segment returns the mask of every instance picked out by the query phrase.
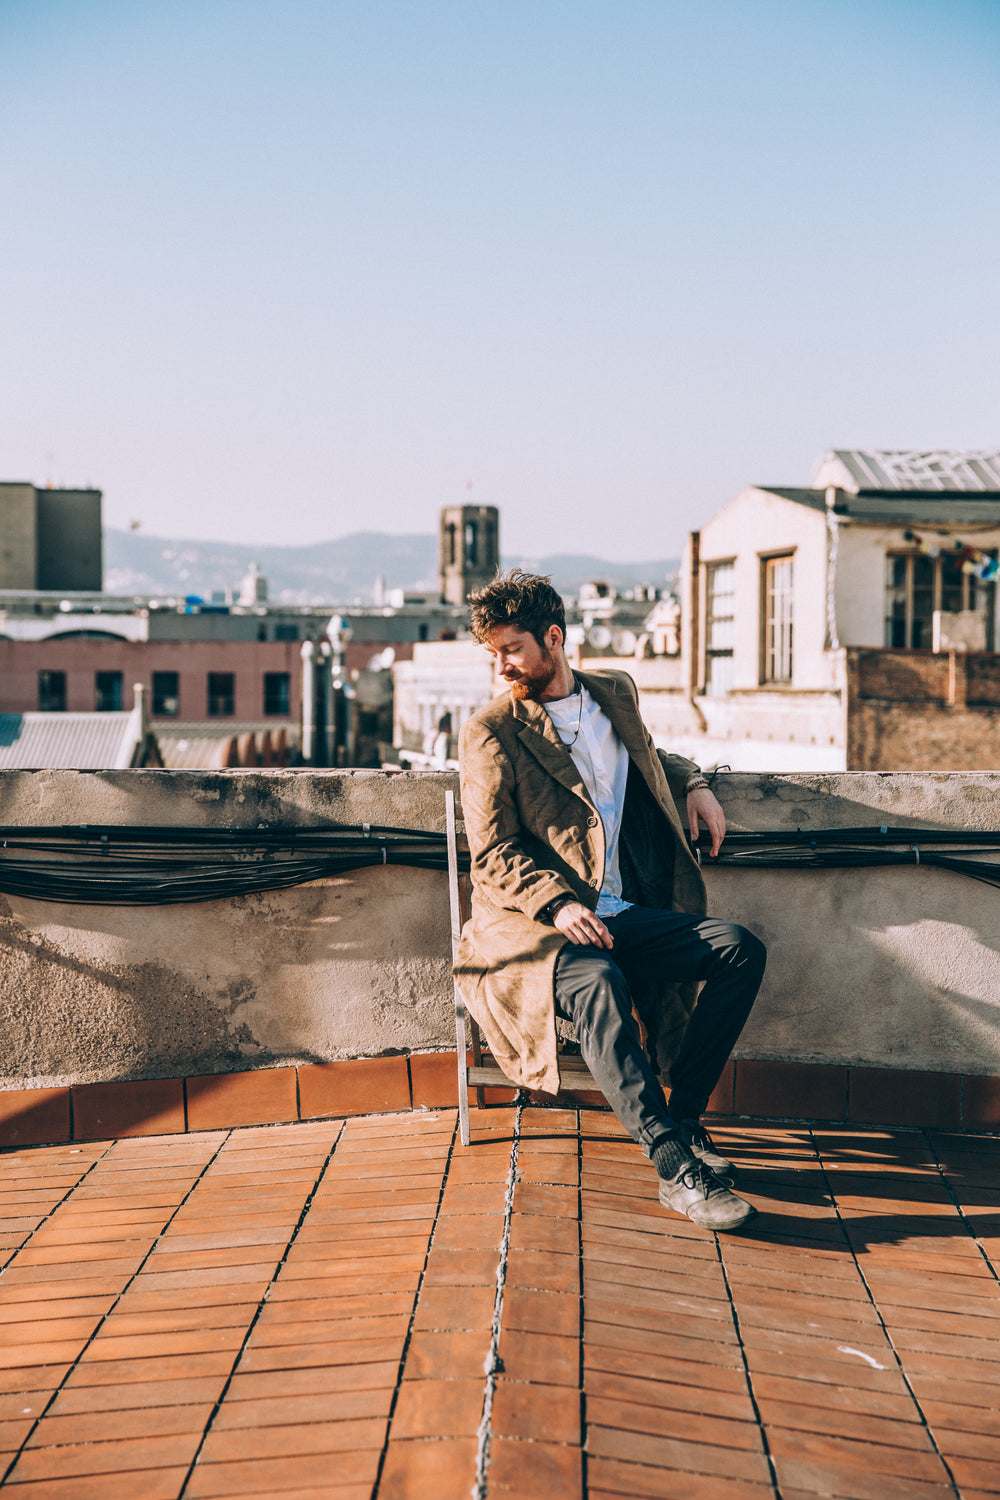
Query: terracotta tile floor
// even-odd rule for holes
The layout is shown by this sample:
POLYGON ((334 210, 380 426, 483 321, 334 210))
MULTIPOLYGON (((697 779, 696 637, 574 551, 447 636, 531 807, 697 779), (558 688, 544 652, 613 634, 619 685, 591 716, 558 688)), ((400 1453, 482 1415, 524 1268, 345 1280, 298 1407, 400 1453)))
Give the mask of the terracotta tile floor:
POLYGON ((857 1500, 981 1500, 1000 1493, 1000 1138, 885 1129, 722 1127, 714 1133, 738 1162, 740 1185, 761 1210, 751 1233, 716 1237, 659 1208, 653 1171, 607 1113, 530 1107, 475 1113, 471 1149, 458 1145, 453 1110, 19 1150, 0 1154, 0 1455, 12 1498, 152 1500, 281 1495, 286 1500, 465 1500, 473 1493, 514 1500, 656 1497, 672 1500, 801 1500, 815 1494, 857 1500))

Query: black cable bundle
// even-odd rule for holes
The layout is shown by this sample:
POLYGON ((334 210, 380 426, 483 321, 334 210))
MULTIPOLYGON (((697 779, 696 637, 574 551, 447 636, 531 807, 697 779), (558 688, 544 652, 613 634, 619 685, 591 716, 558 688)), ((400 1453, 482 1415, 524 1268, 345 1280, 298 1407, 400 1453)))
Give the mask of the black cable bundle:
POLYGON ((882 827, 858 828, 728 833, 722 850, 712 864, 740 867, 805 869, 866 868, 926 865, 962 874, 991 885, 1000 885, 1000 863, 989 861, 981 856, 1000 855, 1000 835, 995 831, 955 831, 882 827), (980 858, 965 857, 971 847, 980 858))
MULTIPOLYGON (((165 905, 219 899, 293 886, 371 866, 396 865, 443 871, 448 867, 445 834, 371 825, 305 826, 270 830, 83 825, 0 828, 0 892, 49 902, 104 905, 165 905)), ((804 869, 861 868, 924 865, 950 870, 992 885, 1000 885, 1000 863, 981 857, 1000 854, 1000 834, 994 831, 954 831, 881 827, 729 833, 713 865, 741 868, 804 869)), ((463 853, 459 866, 467 871, 470 859, 463 853)))
POLYGON ((288 887, 366 867, 390 864, 437 870, 448 869, 445 834, 370 825, 308 826, 267 830, 77 825, 58 827, 0 827, 0 892, 52 902, 106 905, 163 905, 211 900, 288 887))

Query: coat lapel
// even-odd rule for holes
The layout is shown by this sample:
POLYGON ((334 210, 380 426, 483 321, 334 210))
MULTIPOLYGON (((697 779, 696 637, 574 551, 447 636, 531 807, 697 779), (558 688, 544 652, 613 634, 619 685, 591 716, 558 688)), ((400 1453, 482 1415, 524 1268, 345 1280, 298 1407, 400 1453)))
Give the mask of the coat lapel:
POLYGON ((636 765, 657 800, 661 800, 661 788, 658 776, 659 764, 651 757, 638 711, 631 695, 612 678, 589 673, 577 673, 578 680, 582 682, 608 718, 625 746, 630 758, 636 765))
POLYGON ((517 700, 512 697, 512 712, 518 724, 518 736, 525 749, 529 751, 545 770, 565 788, 585 801, 588 805, 592 805, 588 791, 568 750, 559 737, 547 712, 537 703, 530 700, 517 700))

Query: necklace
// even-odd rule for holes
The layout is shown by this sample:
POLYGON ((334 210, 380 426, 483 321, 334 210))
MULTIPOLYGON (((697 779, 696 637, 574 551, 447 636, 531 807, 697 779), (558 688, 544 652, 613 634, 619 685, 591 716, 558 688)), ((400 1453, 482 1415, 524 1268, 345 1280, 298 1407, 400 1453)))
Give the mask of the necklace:
POLYGON ((582 687, 578 690, 579 702, 578 720, 576 728, 571 739, 562 741, 566 748, 570 749, 574 746, 581 731, 582 723, 583 692, 582 687))

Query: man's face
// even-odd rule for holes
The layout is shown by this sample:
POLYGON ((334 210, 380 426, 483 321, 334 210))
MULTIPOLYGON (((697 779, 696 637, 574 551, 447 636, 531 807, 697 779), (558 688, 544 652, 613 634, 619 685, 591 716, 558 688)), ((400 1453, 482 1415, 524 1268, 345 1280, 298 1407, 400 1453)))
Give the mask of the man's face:
POLYGON ((488 651, 495 659, 500 676, 510 685, 514 697, 518 699, 538 699, 552 683, 558 669, 558 664, 551 648, 562 640, 558 627, 551 627, 544 638, 544 644, 540 644, 531 633, 513 625, 499 626, 489 634, 486 644, 488 651))

